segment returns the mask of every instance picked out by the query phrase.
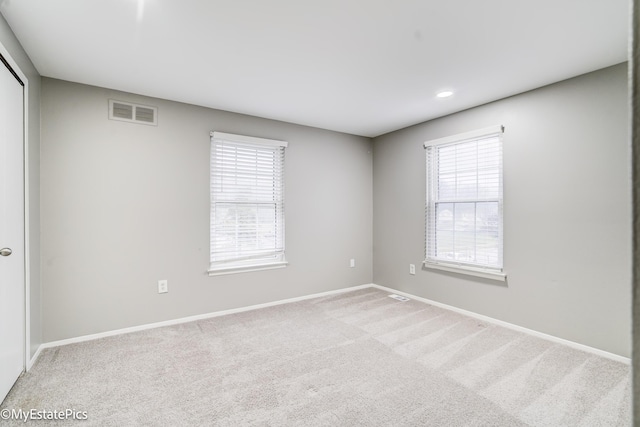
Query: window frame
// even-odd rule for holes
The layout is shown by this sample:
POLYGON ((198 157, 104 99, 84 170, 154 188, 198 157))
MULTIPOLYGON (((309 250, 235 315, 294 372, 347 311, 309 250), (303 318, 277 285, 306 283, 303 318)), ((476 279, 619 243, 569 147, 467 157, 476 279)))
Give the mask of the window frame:
MULTIPOLYGON (((503 180, 504 175, 503 156, 503 138, 504 128, 501 124, 485 128, 424 142, 425 154, 426 185, 425 198, 425 258, 423 262, 423 268, 440 270, 501 281, 506 281, 507 276, 504 269, 504 214, 503 207, 504 203, 503 180), (444 260, 435 256, 431 241, 435 243, 436 222, 433 217, 439 198, 435 197, 435 191, 431 176, 432 166, 429 159, 429 150, 439 147, 482 140, 489 137, 499 137, 499 187, 498 196, 490 199, 478 197, 472 198, 453 198, 458 200, 451 203, 480 203, 489 201, 498 203, 499 221, 498 229, 499 247, 499 266, 481 265, 477 263, 465 263, 460 261, 444 260)), ((478 232, 474 225, 474 233, 478 232)), ((440 176, 437 170, 435 175, 440 176)))
MULTIPOLYGON (((208 275, 212 276, 245 272, 266 270, 286 267, 287 263, 285 255, 285 212, 284 153, 289 144, 285 141, 281 141, 227 133, 212 131, 210 135, 210 173, 209 177, 210 193, 210 250, 208 275), (254 255, 243 257, 218 260, 214 259, 215 223, 215 214, 216 204, 240 204, 257 205, 274 203, 274 228, 280 228, 276 233, 274 243, 276 247, 273 252, 273 257, 254 255), (256 195, 253 199, 241 200, 239 196, 234 200, 216 200, 216 194, 222 194, 214 188, 220 178, 220 171, 215 168, 216 146, 224 145, 251 149, 274 152, 274 162, 280 162, 279 166, 274 163, 273 173, 278 175, 274 178, 273 195, 273 202, 259 199, 256 195)), ((259 173, 255 173, 256 181, 259 173)), ((244 173, 246 181, 246 169, 244 173)))

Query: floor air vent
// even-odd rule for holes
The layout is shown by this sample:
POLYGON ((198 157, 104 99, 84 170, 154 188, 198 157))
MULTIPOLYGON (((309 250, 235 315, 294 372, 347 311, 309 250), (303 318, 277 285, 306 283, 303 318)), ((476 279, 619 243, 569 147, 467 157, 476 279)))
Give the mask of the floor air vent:
POLYGON ((389 297, 397 300, 403 302, 409 301, 410 299, 406 297, 394 294, 390 294, 389 297))
POLYGON ((151 125, 157 125, 157 107, 146 106, 125 102, 113 100, 109 100, 109 119, 151 125))

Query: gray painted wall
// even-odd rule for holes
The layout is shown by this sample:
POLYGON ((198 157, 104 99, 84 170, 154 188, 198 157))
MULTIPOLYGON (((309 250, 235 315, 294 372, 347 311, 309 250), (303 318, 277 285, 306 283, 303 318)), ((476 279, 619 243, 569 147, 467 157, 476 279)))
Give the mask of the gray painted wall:
POLYGON ((372 166, 371 139, 364 138, 77 84, 42 78, 42 142, 41 161, 42 197, 43 323, 44 341, 51 341, 332 290, 367 283, 372 281, 372 166), (284 269, 211 277, 207 276, 209 241, 209 132, 213 130, 288 141, 285 170, 286 194, 286 253, 290 265, 284 269), (158 127, 108 120, 108 98, 158 106, 158 127), (156 292, 158 279, 168 279, 169 293, 160 295, 156 292), (349 268, 349 258, 356 258, 356 268, 349 268))
POLYGON ((29 196, 28 200, 30 213, 28 228, 29 232, 29 252, 30 264, 29 268, 30 282, 30 342, 31 356, 33 356, 42 342, 41 317, 40 251, 40 76, 29 58, 11 30, 4 17, 0 14, 0 42, 7 50, 20 69, 27 77, 29 86, 28 139, 29 150, 27 154, 29 170, 29 196))
POLYGON ((631 207, 628 92, 626 63, 385 135, 374 139, 373 175, 374 200, 373 279, 376 283, 621 355, 629 357, 631 342, 631 207), (502 123, 506 128, 504 136, 504 259, 508 280, 506 284, 455 274, 418 269, 415 276, 408 275, 408 264, 413 263, 419 267, 424 256, 425 153, 421 145, 424 141, 485 127, 502 123))
POLYGON ((631 110, 632 169, 632 188, 633 194, 632 198, 633 236, 633 250, 632 254, 633 264, 632 287, 632 313, 633 317, 632 328, 632 383, 633 387, 632 396, 633 401, 632 412, 632 425, 636 426, 640 424, 640 123, 640 11, 640 0, 631 0, 632 9, 630 55, 630 64, 629 69, 631 94, 630 98, 631 110))
POLYGON ((42 253, 44 341, 49 341, 265 302, 373 282, 625 356, 630 354, 631 190, 629 180, 629 145, 626 64, 620 65, 375 138, 372 145, 369 139, 45 78, 42 85, 42 253), (415 276, 408 275, 408 263, 420 265, 424 254, 424 141, 495 124, 505 124, 505 265, 508 276, 507 285, 487 280, 419 269, 415 276), (208 136, 211 129, 289 141, 286 170, 287 196, 287 256, 291 265, 285 269, 208 278, 208 136), (159 106, 159 126, 151 127, 107 120, 108 98, 159 106), (169 294, 157 295, 156 280, 169 279, 169 294), (356 258, 356 269, 347 266, 351 257, 356 258))

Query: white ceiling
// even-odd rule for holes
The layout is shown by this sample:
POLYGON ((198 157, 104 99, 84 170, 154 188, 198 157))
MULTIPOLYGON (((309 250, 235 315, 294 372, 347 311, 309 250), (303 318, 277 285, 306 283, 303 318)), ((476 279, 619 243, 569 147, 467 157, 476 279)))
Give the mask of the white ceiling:
POLYGON ((253 0, 0 0, 0 9, 41 75, 54 78, 371 137, 625 61, 627 57, 629 6, 626 0, 253 0), (454 90, 454 96, 444 99, 434 97, 442 89, 454 90))

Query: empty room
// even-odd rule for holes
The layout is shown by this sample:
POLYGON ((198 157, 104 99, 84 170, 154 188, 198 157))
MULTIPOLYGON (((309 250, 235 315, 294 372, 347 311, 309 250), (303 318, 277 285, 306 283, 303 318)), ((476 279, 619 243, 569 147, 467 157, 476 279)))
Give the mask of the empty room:
POLYGON ((42 425, 389 426, 627 426, 632 424, 632 333, 633 233, 631 39, 633 10, 627 0, 459 1, 371 1, 77 0, 0 0, 0 425, 42 425))

